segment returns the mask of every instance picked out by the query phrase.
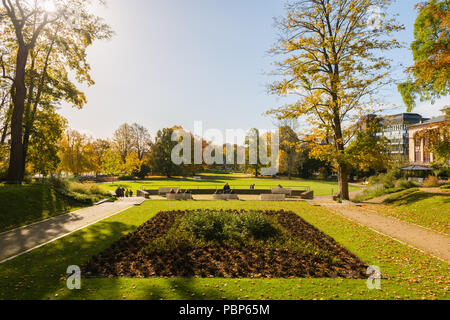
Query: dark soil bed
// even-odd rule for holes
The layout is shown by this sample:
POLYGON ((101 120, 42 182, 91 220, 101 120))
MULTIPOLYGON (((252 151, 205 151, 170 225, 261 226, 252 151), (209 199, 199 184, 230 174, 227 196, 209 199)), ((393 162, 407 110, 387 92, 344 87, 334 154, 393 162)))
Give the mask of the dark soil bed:
POLYGON ((176 248, 152 254, 145 253, 142 249, 149 245, 152 241, 165 235, 179 218, 183 217, 187 213, 180 211, 161 212, 146 223, 114 244, 108 249, 94 257, 82 268, 82 274, 86 277, 94 277, 98 278, 111 277, 147 278, 156 277, 190 277, 261 278, 328 278, 367 279, 366 272, 368 265, 362 261, 334 240, 311 225, 294 213, 282 211, 278 212, 272 211, 264 212, 264 214, 277 217, 279 224, 284 228, 294 237, 307 242, 329 253, 329 257, 323 257, 312 254, 306 254, 286 249, 230 244, 211 245, 193 248, 176 248))

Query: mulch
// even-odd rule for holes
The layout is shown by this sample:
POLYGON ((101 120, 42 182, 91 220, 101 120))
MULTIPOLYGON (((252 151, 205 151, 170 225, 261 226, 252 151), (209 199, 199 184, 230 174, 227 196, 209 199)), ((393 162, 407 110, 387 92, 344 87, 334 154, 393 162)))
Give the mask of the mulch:
POLYGON ((330 278, 367 279, 366 271, 368 266, 356 256, 343 247, 332 238, 315 228, 293 212, 279 211, 265 211, 266 215, 277 215, 279 223, 295 237, 308 242, 321 249, 327 251, 334 257, 338 257, 339 261, 333 261, 329 258, 282 249, 253 246, 220 244, 195 248, 177 248, 151 254, 145 253, 141 249, 148 246, 152 241, 165 235, 178 219, 185 215, 185 211, 172 211, 170 212, 161 212, 133 232, 122 238, 106 250, 95 256, 86 264, 82 268, 82 275, 87 278, 113 278, 117 277, 138 278, 167 277, 193 277, 210 278, 214 277, 231 278, 330 278))

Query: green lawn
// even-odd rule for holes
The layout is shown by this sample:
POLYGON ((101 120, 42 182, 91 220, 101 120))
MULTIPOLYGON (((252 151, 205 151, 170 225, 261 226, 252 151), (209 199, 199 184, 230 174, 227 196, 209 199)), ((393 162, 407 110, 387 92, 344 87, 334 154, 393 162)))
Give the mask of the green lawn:
POLYGON ((0 232, 1 232, 42 220, 78 209, 84 206, 80 203, 72 199, 67 198, 54 191, 51 187, 40 185, 21 186, 7 185, 0 185, 0 232))
MULTIPOLYGON (((192 178, 178 178, 168 179, 164 178, 143 180, 139 181, 110 183, 101 185, 108 191, 114 191, 120 185, 127 189, 131 189, 135 192, 139 189, 156 189, 159 187, 174 187, 194 189, 208 189, 223 188, 225 183, 229 183, 232 188, 241 188, 248 189, 250 185, 255 184, 256 189, 269 189, 281 185, 286 188, 295 188, 310 187, 315 193, 315 195, 329 195, 338 191, 338 184, 334 182, 315 180, 311 180, 295 179, 291 180, 279 178, 274 179, 270 178, 242 178, 234 176, 224 175, 203 175, 201 180, 196 180, 192 178)), ((361 188, 350 186, 350 191, 355 191, 361 188)))
POLYGON ((392 216, 396 218, 417 224, 444 233, 450 234, 450 195, 426 193, 416 189, 412 189, 394 194, 387 198, 383 205, 369 205, 370 208, 386 215, 392 216))
POLYGON ((0 265, 0 299, 224 299, 351 299, 448 299, 449 265, 323 209, 301 202, 146 202, 140 207, 133 208, 4 264, 0 265), (190 210, 199 208, 270 210, 292 210, 346 247, 369 264, 379 266, 387 279, 382 281, 382 290, 368 290, 365 280, 321 279, 172 279, 167 278, 149 279, 91 279, 82 281, 82 290, 72 292, 65 287, 66 268, 70 265, 82 265, 92 256, 101 252, 124 235, 132 231, 159 212, 165 210, 190 210))

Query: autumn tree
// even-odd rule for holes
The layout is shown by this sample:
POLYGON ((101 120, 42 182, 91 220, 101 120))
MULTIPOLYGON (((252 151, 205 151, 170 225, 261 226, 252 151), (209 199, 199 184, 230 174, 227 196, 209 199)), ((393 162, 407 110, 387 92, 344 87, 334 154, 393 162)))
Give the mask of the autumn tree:
POLYGON ((114 146, 121 156, 123 164, 124 162, 125 164, 128 154, 134 150, 135 142, 134 134, 134 130, 132 126, 126 123, 119 127, 115 132, 113 138, 114 146))
POLYGON ((121 158, 121 156, 116 149, 109 149, 105 154, 103 157, 102 162, 102 171, 105 175, 110 176, 117 176, 121 174, 122 172, 123 164, 121 158))
POLYGON ((172 136, 175 130, 181 129, 178 127, 173 128, 165 128, 158 131, 153 145, 151 154, 150 159, 152 165, 153 171, 158 173, 163 174, 169 178, 177 174, 180 174, 182 170, 180 166, 172 162, 172 151, 179 142, 172 141, 172 136))
POLYGON ((102 139, 96 139, 96 140, 92 142, 93 158, 93 164, 95 168, 95 171, 97 175, 104 173, 102 169, 103 169, 103 164, 108 152, 111 148, 111 144, 110 141, 102 139))
POLYGON ((78 176, 95 170, 95 166, 93 164, 93 158, 94 156, 92 147, 88 136, 70 128, 64 134, 61 141, 59 151, 59 156, 61 160, 60 170, 66 173, 70 173, 78 176))
POLYGON ((430 0, 416 5, 419 13, 415 23, 414 32, 414 41, 411 46, 415 64, 406 70, 409 76, 408 80, 398 86, 399 90, 403 97, 405 103, 410 111, 416 106, 416 101, 419 97, 421 101, 433 100, 446 95, 450 92, 450 0, 430 0))
POLYGON ((30 137, 28 154, 29 153, 28 165, 30 173, 35 174, 41 174, 44 176, 55 173, 60 163, 60 159, 58 155, 61 140, 63 136, 67 123, 66 119, 59 115, 53 109, 45 109, 35 115, 33 133, 30 137))
POLYGON ((298 128, 298 124, 296 120, 292 119, 282 119, 278 124, 280 140, 279 142, 280 150, 280 172, 288 174, 288 179, 291 180, 293 175, 296 170, 296 162, 300 152, 301 142, 296 131, 298 128))
POLYGON ((254 128, 250 129, 246 138, 245 161, 247 170, 250 170, 256 178, 260 175, 261 171, 261 166, 262 168, 261 162, 259 150, 260 150, 260 142, 261 142, 259 129, 254 128), (254 150, 250 150, 253 145, 254 150))
POLYGON ((122 173, 129 176, 131 175, 136 176, 139 174, 144 163, 143 159, 139 159, 139 154, 135 151, 128 153, 125 163, 123 164, 123 168, 122 173))
POLYGON ((69 72, 73 73, 77 81, 92 85, 93 82, 89 75, 90 67, 87 61, 87 49, 95 40, 108 38, 112 35, 109 27, 98 17, 90 13, 88 9, 88 1, 78 0, 53 0, 56 10, 50 13, 41 1, 13 0, 2 0, 0 27, 2 31, 3 48, 8 49, 0 53, 1 58, 0 65, 3 73, 2 78, 10 81, 10 97, 11 117, 3 128, 9 128, 11 141, 8 178, 8 182, 20 182, 24 179, 25 166, 30 138, 33 131, 34 122, 40 106, 45 107, 45 105, 53 107, 61 101, 66 101, 80 108, 85 102, 84 96, 69 79, 69 72))
POLYGON ((133 137, 133 144, 139 160, 142 161, 147 154, 148 154, 151 149, 152 143, 152 139, 148 129, 143 126, 136 123, 131 126, 132 127, 133 137))
POLYGON ((348 162, 355 171, 366 173, 373 171, 382 171, 387 169, 389 165, 390 157, 389 157, 391 150, 389 146, 390 142, 386 137, 377 135, 380 129, 379 123, 380 119, 376 117, 371 117, 364 122, 366 122, 364 128, 359 128, 355 126, 355 135, 351 140, 347 148, 348 162))
POLYGON ((280 39, 272 50, 275 55, 283 56, 277 66, 282 79, 273 83, 270 88, 272 92, 281 96, 295 94, 299 97, 297 101, 269 112, 276 115, 279 119, 304 117, 312 127, 308 133, 311 155, 321 160, 325 160, 333 164, 337 171, 341 197, 349 200, 348 167, 346 149, 350 136, 345 124, 370 112, 376 101, 374 95, 378 88, 391 82, 390 75, 390 61, 380 52, 400 47, 399 42, 392 38, 392 33, 402 29, 394 20, 382 15, 374 17, 380 22, 375 24, 376 28, 368 28, 368 22, 373 21, 373 11, 374 5, 384 12, 390 4, 391 0, 301 0, 287 4, 287 15, 277 22, 281 34, 280 39))

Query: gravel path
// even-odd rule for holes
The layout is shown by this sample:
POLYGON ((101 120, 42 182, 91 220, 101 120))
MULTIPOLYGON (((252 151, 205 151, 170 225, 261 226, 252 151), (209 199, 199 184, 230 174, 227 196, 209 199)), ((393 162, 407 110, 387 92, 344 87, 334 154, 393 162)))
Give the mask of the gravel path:
POLYGON ((100 221, 140 203, 143 200, 139 198, 130 198, 110 203, 106 203, 96 206, 85 208, 68 214, 62 215, 40 222, 0 234, 0 264, 39 247, 100 221))
POLYGON ((342 204, 338 204, 329 197, 318 197, 310 203, 318 205, 341 215, 362 225, 364 225, 378 232, 388 236, 396 240, 434 256, 450 264, 450 237, 443 234, 437 233, 419 226, 398 220, 394 218, 380 215, 374 212, 360 207, 350 202, 346 202, 342 204))

